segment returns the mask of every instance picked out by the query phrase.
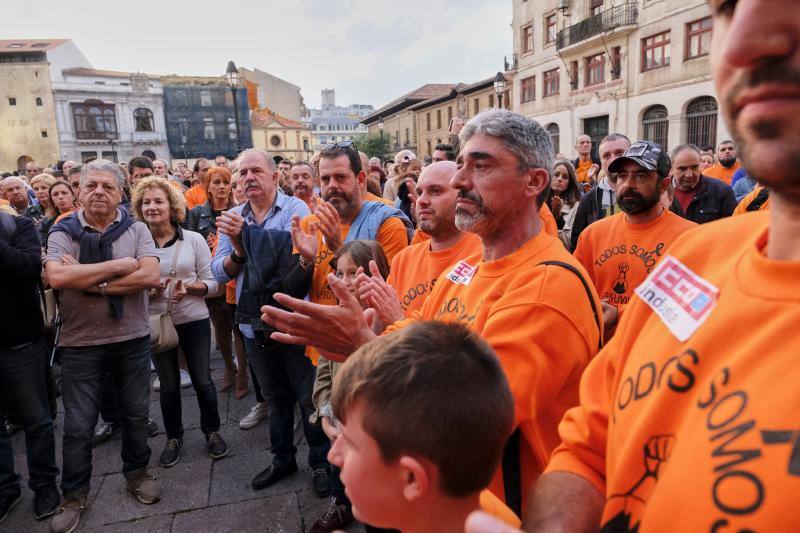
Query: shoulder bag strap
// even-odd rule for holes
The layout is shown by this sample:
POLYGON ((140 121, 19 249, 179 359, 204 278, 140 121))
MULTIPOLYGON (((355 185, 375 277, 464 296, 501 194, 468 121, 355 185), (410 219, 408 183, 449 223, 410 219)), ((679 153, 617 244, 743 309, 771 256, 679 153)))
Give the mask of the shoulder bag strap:
POLYGON ((177 274, 176 267, 181 247, 183 240, 179 238, 175 246, 175 251, 173 257, 169 274, 170 280, 170 285, 168 299, 167 314, 171 313, 173 303, 172 300, 172 294, 173 294, 176 281, 177 274))

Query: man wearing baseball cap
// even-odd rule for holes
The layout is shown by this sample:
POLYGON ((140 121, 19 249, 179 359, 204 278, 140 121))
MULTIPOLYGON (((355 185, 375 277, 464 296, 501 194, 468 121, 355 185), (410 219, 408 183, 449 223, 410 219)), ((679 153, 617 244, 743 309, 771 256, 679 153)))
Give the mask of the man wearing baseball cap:
POLYGON ((668 246, 682 233, 696 224, 665 210, 659 200, 662 192, 668 187, 671 164, 670 158, 659 144, 645 141, 639 141, 630 146, 624 155, 611 163, 608 171, 617 174, 616 188, 621 212, 593 223, 580 235, 574 255, 586 269, 602 301, 606 340, 612 336, 621 313, 636 288, 654 268, 668 246))

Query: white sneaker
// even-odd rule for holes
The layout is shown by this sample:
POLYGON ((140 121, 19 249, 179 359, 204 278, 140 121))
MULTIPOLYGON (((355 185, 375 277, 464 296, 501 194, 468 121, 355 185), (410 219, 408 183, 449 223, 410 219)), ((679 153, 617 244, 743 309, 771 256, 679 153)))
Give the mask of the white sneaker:
POLYGON ((249 413, 240 420, 239 425, 240 429, 245 430, 253 428, 268 416, 266 402, 262 403, 258 403, 253 407, 249 413))
POLYGON ((187 388, 192 386, 192 382, 189 374, 187 370, 180 369, 180 388, 187 388))
POLYGON ((157 376, 153 382, 152 385, 153 390, 156 391, 160 391, 161 389, 160 378, 157 376))

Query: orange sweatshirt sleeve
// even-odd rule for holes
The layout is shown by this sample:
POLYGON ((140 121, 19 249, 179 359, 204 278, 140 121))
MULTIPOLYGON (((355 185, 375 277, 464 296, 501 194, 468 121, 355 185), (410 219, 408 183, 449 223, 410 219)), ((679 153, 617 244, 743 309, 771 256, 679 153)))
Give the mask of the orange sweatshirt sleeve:
POLYGON ((397 254, 408 246, 408 237, 405 226, 399 218, 395 217, 391 217, 384 221, 377 233, 377 240, 382 246, 389 262, 391 263, 397 254))
MULTIPOLYGON (((580 404, 566 412, 558 428, 562 442, 553 453, 545 472, 564 471, 576 474, 591 482, 601 493, 605 494, 606 481, 606 451, 608 434, 607 430, 617 384, 617 376, 624 364, 623 339, 628 338, 625 331, 632 331, 641 324, 630 324, 637 313, 632 309, 621 318, 617 333, 590 363, 582 376, 580 386, 580 404)), ((634 302, 634 309, 640 302, 634 302)))

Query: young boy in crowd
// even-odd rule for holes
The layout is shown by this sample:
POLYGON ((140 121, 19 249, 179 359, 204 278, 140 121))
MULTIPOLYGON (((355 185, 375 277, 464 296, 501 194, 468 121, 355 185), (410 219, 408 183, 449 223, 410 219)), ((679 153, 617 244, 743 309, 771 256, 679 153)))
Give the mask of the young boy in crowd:
POLYGON ((483 509, 515 526, 520 525, 516 516, 495 497, 486 490, 500 462, 504 446, 512 430, 514 402, 505 375, 492 348, 460 323, 420 322, 375 340, 356 351, 340 369, 333 387, 331 400, 339 431, 329 455, 329 461, 341 469, 341 478, 356 518, 375 527, 398 529, 405 532, 462 532, 467 516, 476 509, 483 509))

